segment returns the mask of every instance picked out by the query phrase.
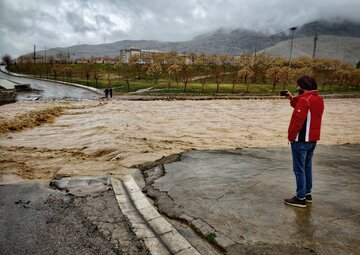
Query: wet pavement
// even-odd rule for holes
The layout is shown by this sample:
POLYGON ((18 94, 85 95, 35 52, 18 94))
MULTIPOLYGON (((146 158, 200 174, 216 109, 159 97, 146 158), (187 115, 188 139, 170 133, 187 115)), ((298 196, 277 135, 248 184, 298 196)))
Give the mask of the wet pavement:
POLYGON ((55 82, 28 78, 10 75, 4 72, 4 66, 1 66, 0 77, 0 86, 11 89, 14 84, 30 84, 32 89, 35 91, 25 93, 23 92, 19 93, 17 99, 20 100, 30 100, 39 98, 42 99, 52 100, 56 99, 77 100, 84 100, 82 99, 92 100, 99 99, 102 95, 102 93, 95 91, 97 89, 89 88, 85 88, 80 86, 74 86, 70 84, 62 84, 55 82))
POLYGON ((284 198, 291 198, 295 193, 295 180, 292 170, 290 148, 250 148, 227 151, 193 151, 185 152, 173 162, 164 164, 144 171, 145 176, 150 176, 147 182, 148 194, 154 198, 159 211, 171 218, 181 220, 205 238, 211 241, 227 254, 359 254, 360 242, 360 145, 347 145, 325 146, 318 145, 315 154, 313 176, 314 180, 313 195, 313 203, 304 208, 294 208, 283 204, 284 198), (161 171, 167 172, 163 177, 161 171))
POLYGON ((119 208, 113 191, 106 176, 88 178, 84 177, 64 178, 54 179, 51 184, 55 189, 50 188, 47 181, 26 181, 18 179, 11 184, 0 184, 0 254, 64 254, 96 255, 101 254, 121 254, 144 255, 149 254, 143 242, 137 239, 126 219, 119 208))

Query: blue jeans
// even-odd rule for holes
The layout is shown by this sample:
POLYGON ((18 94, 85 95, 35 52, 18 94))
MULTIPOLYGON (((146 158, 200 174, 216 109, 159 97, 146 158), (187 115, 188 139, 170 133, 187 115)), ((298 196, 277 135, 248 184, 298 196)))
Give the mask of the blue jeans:
POLYGON ((297 185, 296 194, 299 199, 304 199, 307 194, 311 194, 312 186, 312 159, 315 148, 317 143, 315 142, 292 142, 291 145, 293 164, 293 169, 296 179, 296 187, 297 185))

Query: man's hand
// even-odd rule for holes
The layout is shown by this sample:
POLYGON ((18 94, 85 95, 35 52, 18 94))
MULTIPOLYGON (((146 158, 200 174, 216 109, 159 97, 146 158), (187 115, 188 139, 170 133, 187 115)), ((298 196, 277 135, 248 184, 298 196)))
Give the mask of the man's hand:
POLYGON ((290 102, 293 98, 294 97, 290 91, 286 90, 287 91, 286 98, 290 100, 290 102))

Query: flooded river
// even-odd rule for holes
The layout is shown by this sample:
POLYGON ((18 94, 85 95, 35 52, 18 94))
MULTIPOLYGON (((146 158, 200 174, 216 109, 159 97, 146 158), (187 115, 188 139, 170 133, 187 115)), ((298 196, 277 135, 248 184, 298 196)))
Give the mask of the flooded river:
MULTIPOLYGON (((61 114, 52 122, 18 132, 8 132, 0 135, 0 172, 3 183, 10 176, 17 176, 30 179, 48 179, 58 175, 97 175, 106 173, 119 174, 128 173, 134 165, 155 160, 165 156, 191 149, 228 149, 250 147, 287 147, 287 129, 292 110, 287 100, 222 100, 200 101, 132 101, 113 100, 111 101, 65 102, 22 102, 0 106, 0 120, 4 123, 14 119, 16 115, 26 114, 27 112, 56 107, 65 107, 61 114)), ((360 143, 360 99, 327 99, 325 105, 322 135, 320 144, 329 144, 360 143)))

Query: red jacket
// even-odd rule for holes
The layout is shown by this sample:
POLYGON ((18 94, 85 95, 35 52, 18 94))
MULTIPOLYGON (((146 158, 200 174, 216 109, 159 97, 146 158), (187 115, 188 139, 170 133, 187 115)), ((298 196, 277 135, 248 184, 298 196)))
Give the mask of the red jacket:
POLYGON ((312 90, 300 95, 293 98, 290 103, 294 108, 288 130, 288 137, 289 141, 312 142, 316 141, 320 139, 320 135, 322 116, 324 109, 324 103, 323 98, 319 95, 317 90, 312 90))

